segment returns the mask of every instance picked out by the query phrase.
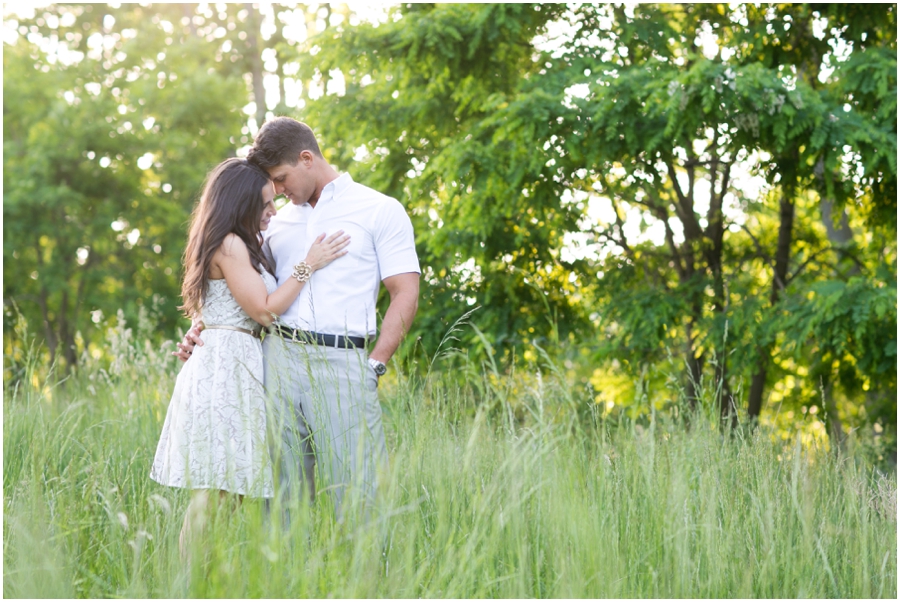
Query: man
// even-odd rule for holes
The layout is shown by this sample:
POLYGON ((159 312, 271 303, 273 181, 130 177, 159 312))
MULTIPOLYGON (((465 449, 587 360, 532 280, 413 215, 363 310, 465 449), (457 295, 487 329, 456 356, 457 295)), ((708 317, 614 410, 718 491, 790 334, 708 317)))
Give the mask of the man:
MULTIPOLYGON (((317 235, 342 230, 351 236, 348 254, 311 276, 297 299, 263 343, 266 360, 266 388, 274 398, 271 422, 280 433, 281 447, 273 450, 283 495, 304 485, 314 495, 313 467, 316 460, 339 515, 348 486, 370 501, 374 496, 378 471, 387 461, 380 407, 377 400, 377 382, 410 327, 417 310, 420 272, 411 222, 400 202, 353 181, 349 174, 340 175, 324 160, 313 132, 307 125, 284 116, 267 122, 259 132, 247 158, 270 174, 277 194, 284 194, 292 201, 275 216, 265 234, 264 251, 272 261, 279 286, 290 277, 304 277, 301 262, 317 235), (379 283, 383 283, 391 298, 376 343, 367 357, 365 346, 376 336, 376 305, 379 283)), ((195 328, 191 330, 179 356, 185 359, 192 343, 200 340, 195 328)))

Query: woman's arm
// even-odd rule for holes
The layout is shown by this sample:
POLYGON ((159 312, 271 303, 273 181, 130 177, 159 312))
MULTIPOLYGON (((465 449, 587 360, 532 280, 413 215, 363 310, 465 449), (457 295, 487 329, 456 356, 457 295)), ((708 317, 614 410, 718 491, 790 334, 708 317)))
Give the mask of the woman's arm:
MULTIPOLYGON (((251 263, 249 252, 244 242, 236 235, 230 234, 225 239, 213 258, 213 263, 221 271, 232 294, 243 310, 253 319, 264 326, 268 326, 291 305, 304 286, 306 281, 300 282, 293 278, 289 279, 270 295, 267 291, 265 284, 251 263)), ((324 234, 320 235, 313 244, 305 260, 314 272, 347 253, 345 248, 349 243, 349 236, 340 231, 326 238, 324 234)))

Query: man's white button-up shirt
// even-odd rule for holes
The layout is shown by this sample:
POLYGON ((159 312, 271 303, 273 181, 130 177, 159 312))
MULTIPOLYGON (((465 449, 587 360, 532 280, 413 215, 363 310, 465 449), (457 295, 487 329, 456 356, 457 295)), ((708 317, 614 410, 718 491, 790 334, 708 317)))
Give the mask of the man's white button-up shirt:
POLYGON ((300 205, 288 204, 278 212, 265 232, 264 251, 274 265, 276 279, 279 285, 291 277, 294 265, 304 260, 313 242, 322 233, 329 235, 341 230, 351 236, 347 254, 314 273, 294 302, 282 316, 281 321, 295 328, 321 333, 364 337, 376 334, 376 301, 381 280, 401 273, 420 272, 411 220, 402 205, 396 200, 353 181, 349 174, 344 174, 325 186, 314 208, 307 203, 300 205))

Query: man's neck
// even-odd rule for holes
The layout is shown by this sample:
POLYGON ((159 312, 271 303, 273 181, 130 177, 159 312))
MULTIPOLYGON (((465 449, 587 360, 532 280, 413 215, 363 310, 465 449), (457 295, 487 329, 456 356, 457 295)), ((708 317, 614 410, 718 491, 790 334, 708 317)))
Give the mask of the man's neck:
POLYGON ((327 170, 325 173, 325 178, 320 187, 317 187, 316 193, 314 198, 308 201, 309 205, 313 208, 315 208, 325 187, 332 182, 339 178, 339 174, 330 166, 327 166, 327 170))

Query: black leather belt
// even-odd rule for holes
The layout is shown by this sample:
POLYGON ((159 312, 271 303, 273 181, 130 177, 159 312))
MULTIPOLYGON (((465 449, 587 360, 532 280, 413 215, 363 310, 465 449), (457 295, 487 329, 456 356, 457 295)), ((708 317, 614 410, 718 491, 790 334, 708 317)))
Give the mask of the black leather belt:
POLYGON ((366 344, 366 339, 362 337, 325 334, 295 329, 280 325, 274 325, 276 332, 286 339, 291 341, 337 348, 351 349, 352 348, 365 348, 366 344))

